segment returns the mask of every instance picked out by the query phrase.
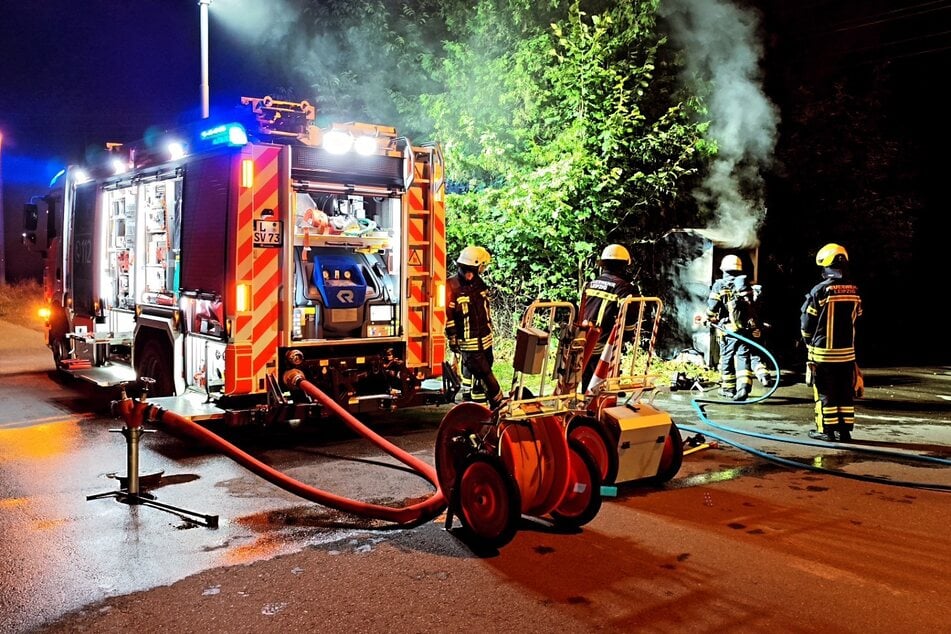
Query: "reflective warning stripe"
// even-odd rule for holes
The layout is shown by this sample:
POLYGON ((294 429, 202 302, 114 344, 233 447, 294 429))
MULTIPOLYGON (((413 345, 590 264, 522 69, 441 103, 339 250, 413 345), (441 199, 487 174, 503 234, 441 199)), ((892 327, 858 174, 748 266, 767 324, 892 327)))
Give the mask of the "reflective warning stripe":
POLYGON ((276 365, 278 334, 278 291, 280 284, 280 248, 254 248, 253 238, 254 219, 261 218, 264 209, 274 210, 276 220, 282 219, 282 210, 278 209, 279 195, 279 168, 280 148, 264 146, 249 146, 242 154, 242 159, 252 158, 254 165, 254 182, 252 187, 239 187, 238 206, 236 224, 235 275, 236 284, 247 284, 250 289, 250 311, 236 315, 233 337, 235 349, 234 377, 228 376, 235 390, 227 393, 252 393, 265 391, 264 379, 269 363, 276 365))
MULTIPOLYGON (((437 289, 441 289, 445 297, 447 279, 446 266, 446 249, 445 202, 443 194, 443 167, 440 154, 432 152, 431 176, 433 184, 432 195, 432 286, 434 298, 437 289)), ((446 307, 435 302, 433 306, 430 333, 432 344, 432 368, 435 375, 441 375, 442 364, 445 359, 445 345, 446 307)))
POLYGON ((409 303, 407 313, 407 339, 406 362, 408 367, 418 367, 425 364, 424 339, 422 335, 427 332, 426 315, 428 308, 426 304, 428 298, 425 287, 428 281, 425 253, 426 241, 425 228, 426 218, 420 214, 426 213, 426 204, 424 190, 421 184, 428 178, 420 162, 416 161, 414 167, 417 183, 409 188, 407 195, 407 233, 408 237, 407 252, 407 279, 409 294, 409 303))
POLYGON ((617 321, 610 332, 608 340, 598 361, 593 375, 586 390, 585 394, 592 394, 597 387, 609 377, 613 363, 619 334, 618 323, 617 321))
MULTIPOLYGON (((407 340, 407 347, 406 362, 409 367, 417 367, 423 364, 424 358, 423 339, 411 335, 407 340)), ((408 314, 408 318, 410 330, 417 333, 422 332, 425 319, 425 307, 410 307, 408 314)))
POLYGON ((225 394, 247 393, 251 391, 253 383, 251 379, 251 346, 247 343, 235 343, 226 345, 225 352, 225 383, 224 390, 225 394))

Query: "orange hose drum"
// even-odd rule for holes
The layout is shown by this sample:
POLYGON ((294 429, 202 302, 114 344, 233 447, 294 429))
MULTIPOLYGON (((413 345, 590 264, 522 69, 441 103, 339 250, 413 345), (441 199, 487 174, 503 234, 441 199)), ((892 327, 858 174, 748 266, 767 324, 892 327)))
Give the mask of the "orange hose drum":
POLYGON ((527 422, 507 423, 500 432, 499 454, 507 468, 517 482, 522 500, 522 513, 532 515, 543 515, 555 508, 567 492, 570 479, 567 442, 563 423, 556 417, 536 417, 527 422))

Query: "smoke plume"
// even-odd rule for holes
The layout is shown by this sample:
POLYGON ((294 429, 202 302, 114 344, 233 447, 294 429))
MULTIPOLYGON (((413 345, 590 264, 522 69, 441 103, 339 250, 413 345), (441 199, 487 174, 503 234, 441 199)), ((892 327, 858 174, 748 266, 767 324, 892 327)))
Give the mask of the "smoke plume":
POLYGON ((710 238, 725 246, 741 248, 758 244, 757 234, 766 216, 763 172, 770 164, 775 145, 779 118, 778 110, 762 91, 760 65, 763 50, 757 38, 759 15, 720 0, 671 0, 662 4, 661 12, 671 26, 671 38, 686 55, 687 80, 698 84, 708 106, 711 124, 708 135, 717 144, 718 154, 703 185, 695 194, 701 209, 713 213, 709 229, 710 238))

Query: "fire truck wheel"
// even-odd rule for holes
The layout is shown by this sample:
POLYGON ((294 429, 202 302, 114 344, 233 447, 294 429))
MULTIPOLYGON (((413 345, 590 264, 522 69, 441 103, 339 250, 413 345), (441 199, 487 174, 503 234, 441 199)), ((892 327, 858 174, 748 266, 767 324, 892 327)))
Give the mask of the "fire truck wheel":
POLYGON ((586 418, 577 418, 569 424, 568 437, 581 443, 598 466, 603 485, 613 485, 617 477, 619 465, 619 459, 615 443, 612 442, 608 433, 598 421, 586 418))
POLYGON ((56 306, 51 308, 49 339, 49 343, 56 368, 59 369, 62 361, 70 357, 71 349, 71 345, 69 340, 66 336, 69 326, 64 312, 61 307, 56 306))
POLYGON ((552 517, 559 526, 580 527, 591 521, 600 510, 602 503, 600 474, 598 467, 583 445, 575 439, 569 439, 569 490, 556 509, 551 512, 552 517))
POLYGON ((172 374, 172 366, 167 349, 158 341, 153 339, 146 342, 136 358, 136 378, 149 377, 155 381, 149 392, 149 396, 154 397, 174 395, 174 382, 172 374))
POLYGON ((683 459, 683 440, 679 429, 674 422, 671 422, 670 428, 666 439, 658 469, 657 475, 650 480, 654 483, 661 484, 667 482, 672 479, 681 468, 683 459))
POLYGON ((521 517, 521 500, 516 482, 507 471, 501 459, 494 454, 478 453, 470 456, 461 468, 451 497, 455 515, 460 518, 463 528, 464 539, 488 547, 498 548, 510 542, 514 536, 521 517))
POLYGON ((70 350, 68 340, 63 336, 51 336, 50 341, 50 346, 54 362, 56 368, 60 369, 62 360, 69 358, 70 350))

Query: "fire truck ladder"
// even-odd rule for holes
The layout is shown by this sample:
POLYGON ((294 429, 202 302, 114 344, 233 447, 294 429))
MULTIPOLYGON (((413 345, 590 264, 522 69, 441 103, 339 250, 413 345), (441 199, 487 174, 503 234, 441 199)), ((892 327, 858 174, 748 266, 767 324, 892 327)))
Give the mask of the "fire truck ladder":
POLYGON ((432 290, 445 285, 446 277, 445 252, 445 201, 436 193, 441 191, 442 169, 442 157, 438 146, 414 147, 414 179, 408 193, 409 203, 408 218, 407 261, 409 293, 407 333, 408 337, 407 366, 411 369, 426 366, 438 368, 444 354, 445 344, 444 332, 445 318, 444 307, 437 306, 438 297, 434 297, 432 290))

